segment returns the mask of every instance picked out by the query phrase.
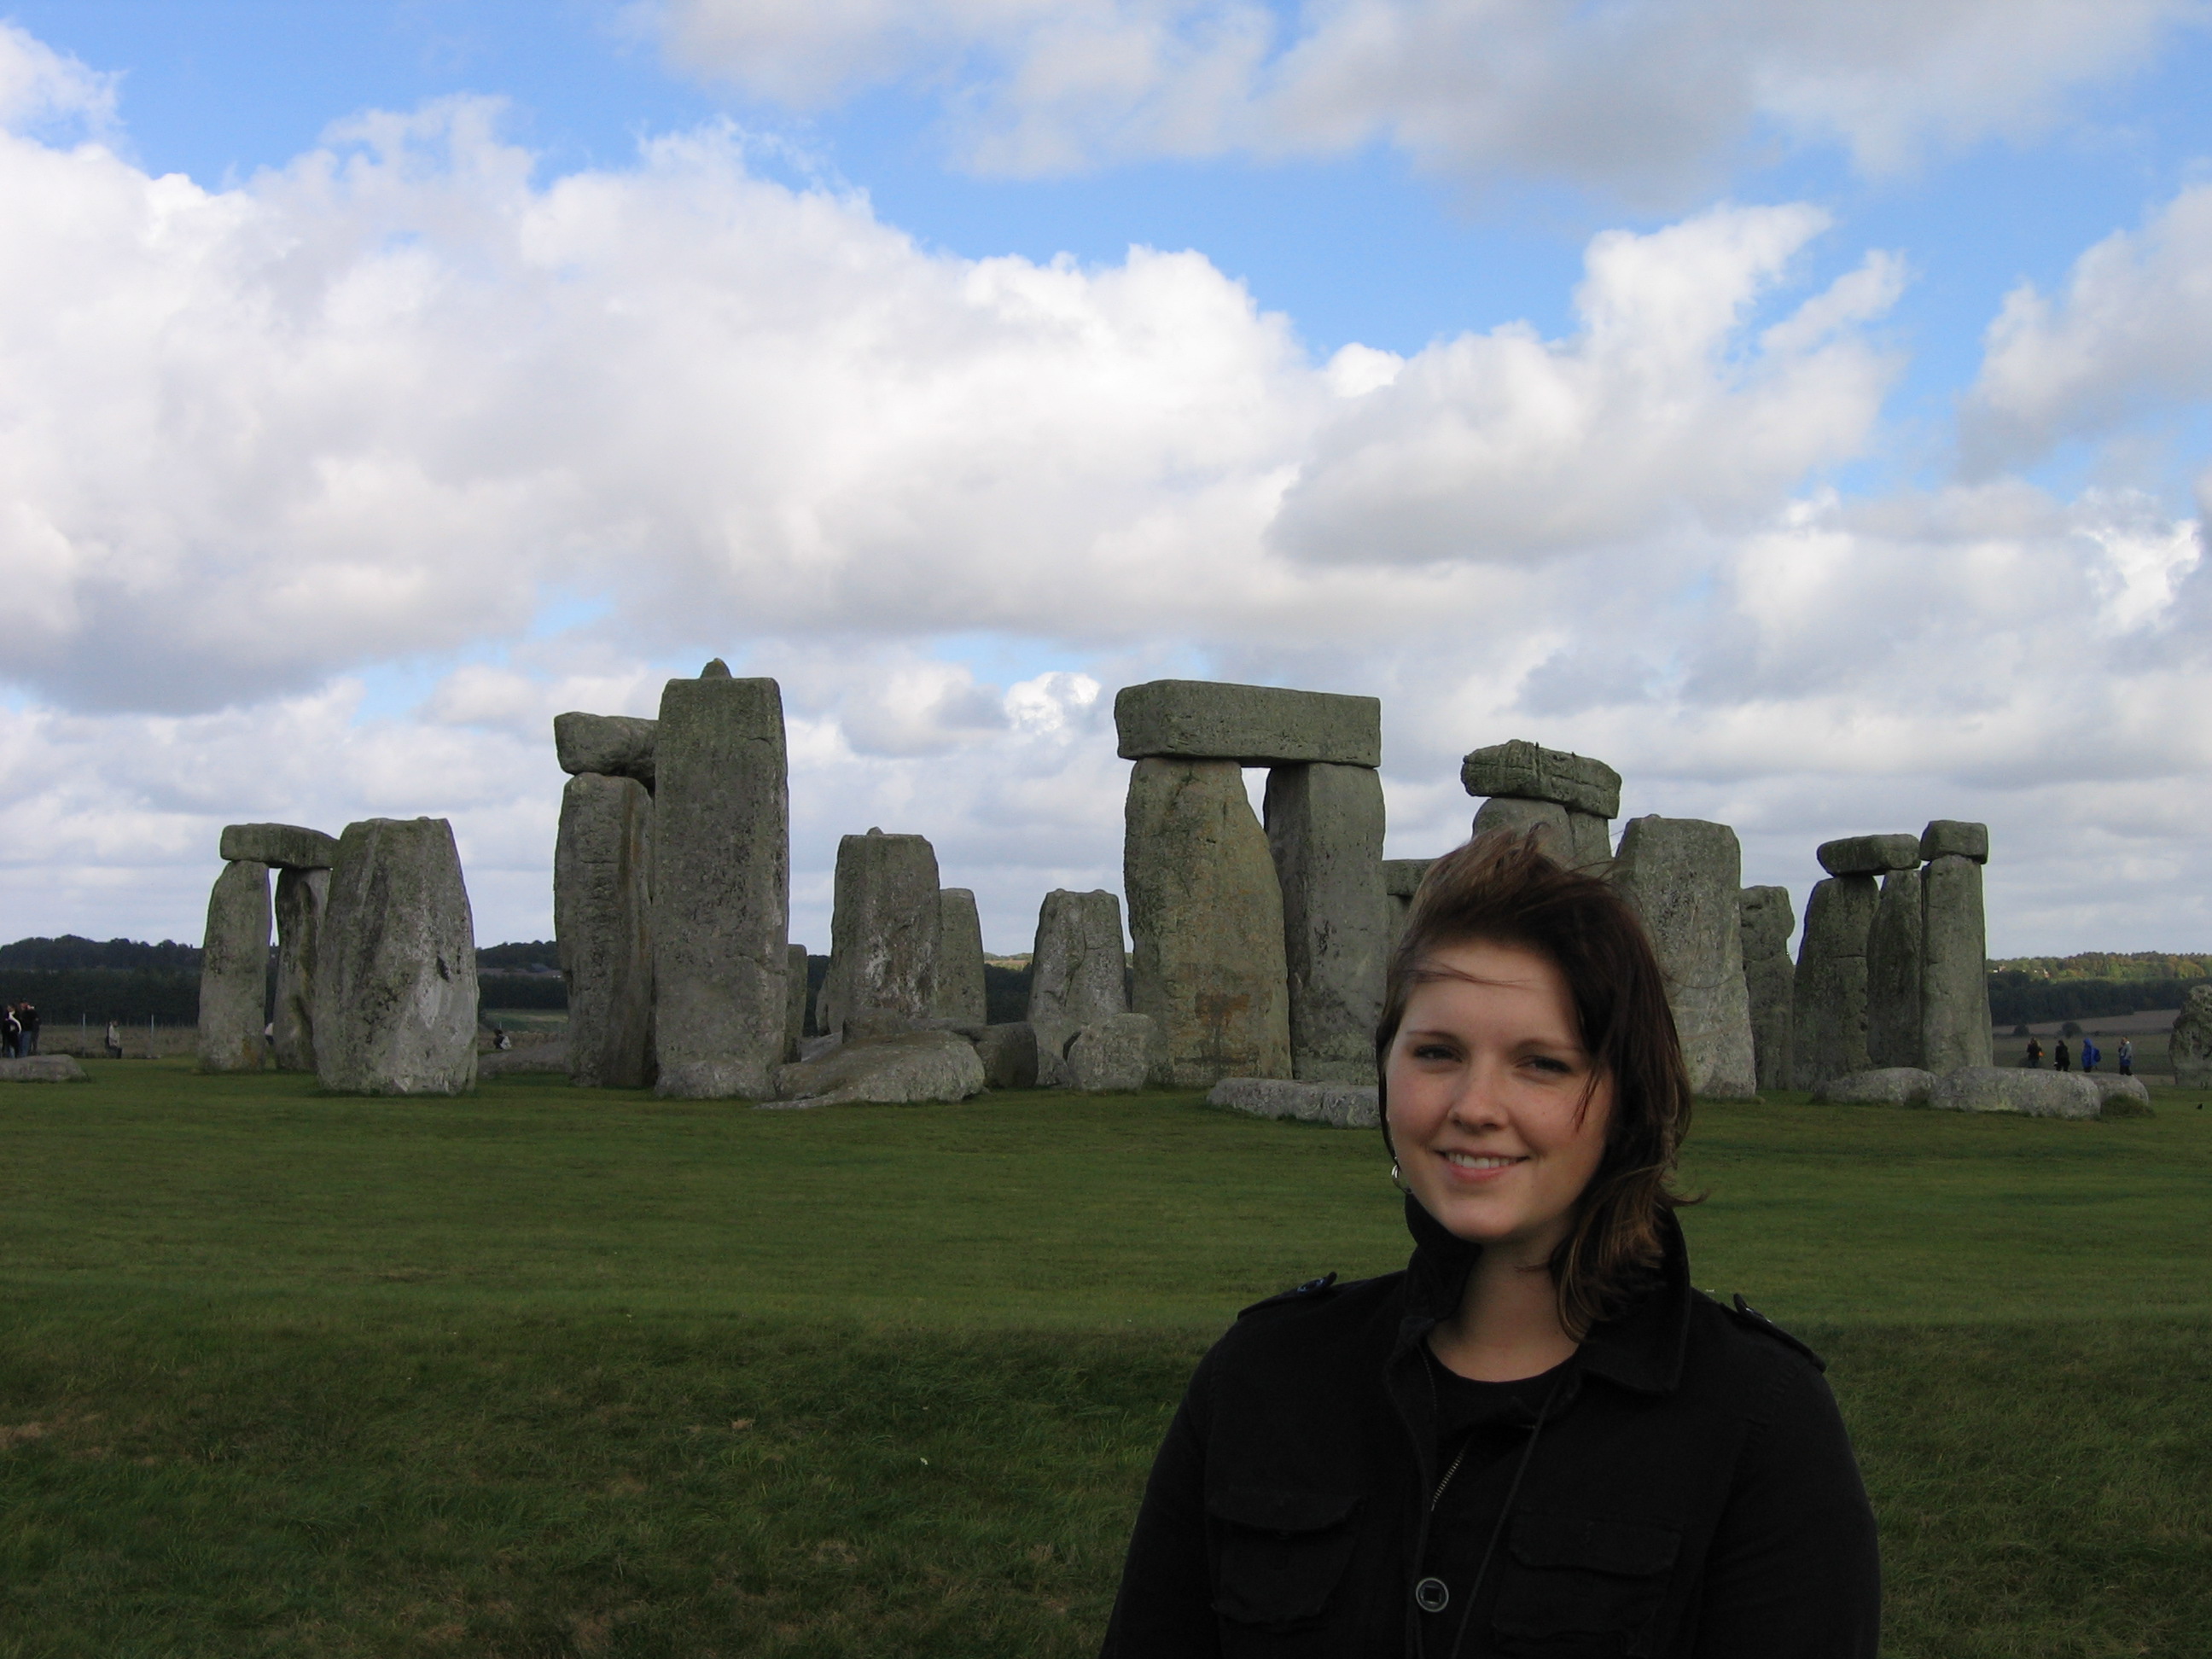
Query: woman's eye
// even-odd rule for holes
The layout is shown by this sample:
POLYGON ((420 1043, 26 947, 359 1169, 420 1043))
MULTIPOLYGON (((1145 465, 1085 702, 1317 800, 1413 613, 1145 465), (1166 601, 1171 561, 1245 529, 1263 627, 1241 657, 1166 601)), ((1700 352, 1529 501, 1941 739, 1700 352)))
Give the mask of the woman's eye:
POLYGON ((1533 1067, 1549 1074, 1564 1076, 1571 1074, 1572 1067, 1565 1061, 1554 1057, 1539 1055, 1531 1057, 1528 1063, 1533 1067))
POLYGON ((1427 1043, 1416 1046, 1413 1051, 1413 1056, 1415 1060, 1428 1061, 1448 1061, 1455 1058, 1455 1051, 1443 1044, 1427 1043))

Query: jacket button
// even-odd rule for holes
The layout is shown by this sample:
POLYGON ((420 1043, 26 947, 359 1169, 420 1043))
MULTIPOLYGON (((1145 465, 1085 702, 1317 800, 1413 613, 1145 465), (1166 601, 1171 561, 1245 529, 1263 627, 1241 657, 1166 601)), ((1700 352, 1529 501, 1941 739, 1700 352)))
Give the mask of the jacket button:
POLYGON ((1449 1590, 1442 1580, 1429 1576, 1419 1581, 1413 1589, 1413 1596, 1418 1607, 1425 1613, 1435 1613, 1444 1610, 1449 1601, 1449 1590))

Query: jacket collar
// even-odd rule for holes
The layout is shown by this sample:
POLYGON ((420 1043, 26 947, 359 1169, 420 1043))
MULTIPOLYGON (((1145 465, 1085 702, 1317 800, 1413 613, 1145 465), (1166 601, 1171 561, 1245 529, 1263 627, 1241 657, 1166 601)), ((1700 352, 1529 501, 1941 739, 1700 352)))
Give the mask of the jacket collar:
MULTIPOLYGON (((1662 1261, 1651 1286, 1620 1316, 1593 1327, 1578 1350, 1578 1370, 1633 1391, 1660 1395, 1674 1391, 1681 1376, 1692 1311, 1692 1295, 1685 1240, 1671 1211, 1661 1218, 1662 1261)), ((1406 1302, 1395 1351, 1403 1352, 1458 1306, 1481 1246, 1451 1234, 1408 1193, 1404 1200, 1406 1222, 1417 1246, 1407 1269, 1406 1302)))

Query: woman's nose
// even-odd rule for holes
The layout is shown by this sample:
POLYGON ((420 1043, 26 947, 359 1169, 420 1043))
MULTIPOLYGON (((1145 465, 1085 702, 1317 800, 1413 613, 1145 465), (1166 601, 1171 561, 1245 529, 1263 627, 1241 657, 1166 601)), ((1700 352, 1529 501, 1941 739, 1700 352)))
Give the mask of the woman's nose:
POLYGON ((1504 1119, 1504 1079, 1498 1068, 1478 1062, 1468 1067, 1462 1075, 1462 1085, 1455 1097, 1449 1115, 1455 1123, 1468 1128, 1493 1127, 1504 1119))

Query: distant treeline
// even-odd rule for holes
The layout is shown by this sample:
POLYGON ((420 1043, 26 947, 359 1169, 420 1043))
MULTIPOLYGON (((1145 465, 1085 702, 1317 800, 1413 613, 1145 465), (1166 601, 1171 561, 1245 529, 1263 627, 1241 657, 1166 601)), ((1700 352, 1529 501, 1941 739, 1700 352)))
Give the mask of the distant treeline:
POLYGON ((2006 968, 1989 975, 1990 1011, 1993 1023, 2002 1025, 2120 1015, 2141 1011, 2179 1008, 2191 988, 2205 983, 2204 976, 2127 979, 2045 979, 2006 968))
POLYGON ((2096 980, 2129 981, 2204 979, 2212 957, 2199 953, 2135 952, 2131 953, 2088 952, 2064 957, 2027 957, 1991 960, 1987 966, 1992 975, 2011 972, 2033 979, 2056 981, 2096 980))

